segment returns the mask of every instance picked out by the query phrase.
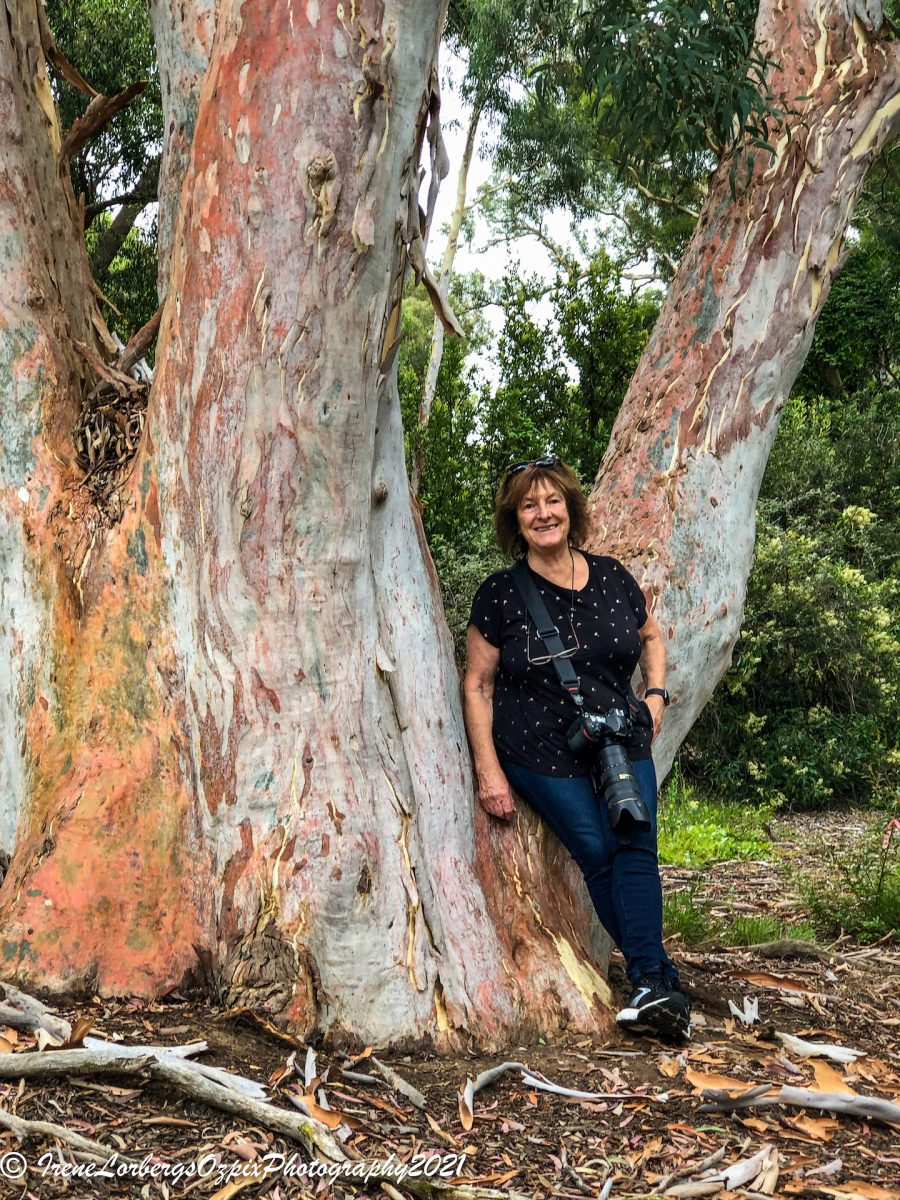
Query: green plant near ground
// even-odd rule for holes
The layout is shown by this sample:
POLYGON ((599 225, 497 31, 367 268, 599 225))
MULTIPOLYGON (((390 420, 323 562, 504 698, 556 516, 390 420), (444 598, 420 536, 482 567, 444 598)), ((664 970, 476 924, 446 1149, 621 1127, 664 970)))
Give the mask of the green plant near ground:
POLYGON ((794 924, 787 923, 770 914, 756 916, 743 915, 732 918, 722 932, 722 941, 729 946, 751 946, 786 939, 809 941, 815 941, 815 931, 809 923, 801 922, 794 924))
POLYGON ((766 828, 774 810, 771 805, 752 806, 713 800, 698 793, 694 787, 685 783, 676 766, 664 787, 659 820, 659 861, 669 865, 697 867, 729 859, 749 860, 763 857, 770 851, 770 839, 766 828))
POLYGON ((684 944, 694 945, 712 940, 718 935, 720 928, 706 902, 698 900, 696 896, 696 886, 688 890, 665 894, 663 898, 663 927, 666 936, 678 936, 684 944))
POLYGON ((827 877, 819 873, 807 876, 801 883, 801 892, 815 930, 827 938, 847 934, 863 943, 871 943, 887 937, 900 938, 900 820, 893 818, 884 830, 877 824, 848 855, 830 857, 831 874, 827 877))

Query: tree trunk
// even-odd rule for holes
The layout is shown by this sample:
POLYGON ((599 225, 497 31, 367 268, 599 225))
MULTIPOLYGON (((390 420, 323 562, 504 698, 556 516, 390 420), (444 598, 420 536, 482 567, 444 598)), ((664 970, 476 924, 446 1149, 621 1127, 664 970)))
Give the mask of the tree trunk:
POLYGON ((900 76, 897 43, 878 40, 880 5, 868 31, 862 6, 849 24, 844 3, 797 0, 784 5, 762 0, 756 37, 779 65, 771 85, 790 113, 778 137, 775 156, 758 151, 751 184, 732 196, 727 160, 715 172, 697 227, 622 406, 590 500, 594 547, 604 547, 629 563, 651 600, 667 641, 672 704, 654 750, 659 774, 667 772, 676 750, 729 665, 739 633, 754 543, 756 498, 785 401, 808 352, 817 319, 842 260, 842 240, 869 167, 900 126, 900 76))
MULTIPOLYGON (((33 697, 21 681, 6 703, 29 734, 7 771, 20 800, 12 863, 1 892, 5 971, 26 984, 151 995, 180 983, 195 963, 195 944, 229 1000, 266 1008, 306 1035, 316 1026, 334 1039, 453 1042, 461 1030, 483 1045, 570 1028, 601 1031, 609 1025, 602 942, 592 960, 581 952, 591 939, 584 886, 528 816, 503 829, 476 813, 452 650, 434 573, 406 482, 394 363, 406 245, 418 236, 417 168, 429 110, 429 82, 442 10, 432 0, 366 0, 348 10, 221 0, 201 87, 196 29, 211 30, 212 7, 180 4, 168 20, 160 0, 153 16, 169 38, 164 76, 167 136, 159 195, 177 219, 161 222, 169 273, 145 443, 114 505, 60 520, 88 549, 66 576, 68 599, 33 634, 37 654, 50 627, 62 642, 33 697)), ((13 546, 3 566, 29 584, 37 566, 13 546)), ((20 680, 30 666, 11 632, 7 651, 20 680)), ((42 538, 31 554, 65 569, 50 539, 42 538)), ((45 133, 26 152, 54 163, 45 133)), ((5 504, 14 502, 18 476, 5 488, 5 504)), ((60 435, 68 447, 74 403, 60 435)))

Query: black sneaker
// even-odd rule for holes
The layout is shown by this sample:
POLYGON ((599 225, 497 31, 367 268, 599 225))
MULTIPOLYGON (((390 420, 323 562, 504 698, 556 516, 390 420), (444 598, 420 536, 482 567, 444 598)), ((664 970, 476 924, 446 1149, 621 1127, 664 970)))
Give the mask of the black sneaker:
POLYGON ((691 1006, 688 997, 675 986, 667 985, 660 976, 645 976, 639 980, 632 995, 627 1004, 616 1016, 617 1025, 630 1032, 654 1034, 668 1039, 679 1040, 689 1037, 691 1006))

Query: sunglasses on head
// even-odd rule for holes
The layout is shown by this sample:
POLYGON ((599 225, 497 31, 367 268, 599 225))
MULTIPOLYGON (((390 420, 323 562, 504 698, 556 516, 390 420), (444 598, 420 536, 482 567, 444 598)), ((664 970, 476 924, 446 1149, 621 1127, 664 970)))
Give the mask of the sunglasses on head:
POLYGON ((508 464, 505 470, 505 479, 530 467, 536 467, 553 468, 559 466, 561 461, 558 456, 545 456, 534 459, 515 462, 508 464))

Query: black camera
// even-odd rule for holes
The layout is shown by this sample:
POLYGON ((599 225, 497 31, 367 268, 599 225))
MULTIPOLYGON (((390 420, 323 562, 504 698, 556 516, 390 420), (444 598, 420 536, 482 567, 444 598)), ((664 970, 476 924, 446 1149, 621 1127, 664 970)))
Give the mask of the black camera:
POLYGON ((632 732, 632 723, 627 714, 620 709, 612 708, 604 714, 587 711, 580 712, 567 732, 567 744, 574 754, 594 756, 593 775, 598 792, 606 799, 611 828, 616 832, 647 831, 651 828, 650 815, 637 784, 630 760, 623 744, 632 732))

